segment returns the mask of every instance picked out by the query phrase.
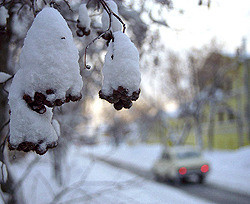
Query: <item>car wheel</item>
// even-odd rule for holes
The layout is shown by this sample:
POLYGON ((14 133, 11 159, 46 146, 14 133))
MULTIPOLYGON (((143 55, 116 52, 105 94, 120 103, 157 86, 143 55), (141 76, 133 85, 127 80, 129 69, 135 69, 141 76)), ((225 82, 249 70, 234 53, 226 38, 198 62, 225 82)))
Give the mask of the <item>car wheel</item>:
POLYGON ((185 184, 183 183, 187 183, 187 179, 183 177, 184 178, 180 178, 180 183, 185 184))
POLYGON ((154 174, 154 180, 155 180, 159 182, 163 182, 164 181, 163 177, 157 174, 154 174))
POLYGON ((202 184, 203 182, 204 184, 204 176, 200 175, 199 175, 198 179, 198 183, 202 184))
POLYGON ((185 181, 184 182, 184 178, 176 178, 173 180, 173 184, 176 186, 182 185, 185 181))

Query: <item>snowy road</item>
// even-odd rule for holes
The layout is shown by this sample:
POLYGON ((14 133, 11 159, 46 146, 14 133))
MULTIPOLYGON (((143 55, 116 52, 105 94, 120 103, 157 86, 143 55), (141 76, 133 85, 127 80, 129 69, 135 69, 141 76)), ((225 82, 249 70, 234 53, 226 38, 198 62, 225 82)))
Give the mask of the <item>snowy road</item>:
MULTIPOLYGON (((204 185, 198 184, 190 183, 182 185, 178 185, 176 186, 170 183, 163 183, 166 185, 171 185, 171 186, 182 190, 192 195, 212 202, 213 203, 219 203, 236 204, 234 203, 241 204, 249 204, 250 202, 250 195, 240 193, 231 191, 211 184, 202 184, 204 185)), ((139 176, 152 181, 154 179, 153 175, 150 171, 141 169, 140 168, 116 161, 111 159, 107 159, 99 156, 95 156, 91 154, 87 155, 93 158, 106 163, 117 168, 123 169, 128 171, 139 176)))

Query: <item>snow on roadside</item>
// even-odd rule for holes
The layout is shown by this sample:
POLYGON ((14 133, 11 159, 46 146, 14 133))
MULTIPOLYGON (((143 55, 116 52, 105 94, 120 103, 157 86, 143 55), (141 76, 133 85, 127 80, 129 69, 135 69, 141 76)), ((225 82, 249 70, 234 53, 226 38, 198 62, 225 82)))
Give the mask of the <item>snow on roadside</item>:
POLYGON ((153 164, 159 156, 162 151, 163 147, 159 145, 151 145, 139 144, 135 146, 130 146, 124 144, 117 148, 116 148, 112 146, 105 145, 101 145, 94 147, 86 148, 86 152, 93 154, 97 156, 104 156, 109 158, 112 159, 124 162, 129 165, 132 165, 141 168, 145 170, 150 170, 153 164))
MULTIPOLYGON (((204 154, 205 159, 209 161, 211 167, 211 171, 207 178, 207 182, 228 189, 232 191, 238 192, 246 194, 250 194, 250 190, 249 186, 250 180, 250 147, 248 146, 235 151, 212 151, 214 152, 206 151, 204 154)), ((105 145, 101 145, 97 147, 93 148, 89 148, 86 152, 91 153, 98 156, 108 156, 108 158, 128 164, 146 170, 150 170, 153 165, 154 161, 158 158, 162 150, 162 146, 156 145, 139 144, 134 146, 122 145, 120 147, 115 149, 109 146, 105 145)))
POLYGON ((250 146, 244 147, 238 150, 230 151, 223 151, 205 152, 205 157, 212 165, 212 169, 208 178, 208 182, 215 184, 224 188, 226 188, 236 192, 242 192, 240 193, 250 194, 250 190, 249 186, 250 180, 250 146))

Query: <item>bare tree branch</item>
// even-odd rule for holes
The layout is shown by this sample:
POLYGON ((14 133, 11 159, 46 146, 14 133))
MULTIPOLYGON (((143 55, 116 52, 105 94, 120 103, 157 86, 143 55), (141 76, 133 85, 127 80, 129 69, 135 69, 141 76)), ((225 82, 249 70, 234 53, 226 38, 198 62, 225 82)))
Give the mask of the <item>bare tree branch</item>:
POLYGON ((31 161, 22 175, 20 179, 16 184, 14 188, 15 191, 17 191, 21 186, 24 181, 30 173, 35 166, 35 164, 39 162, 40 160, 41 159, 37 157, 31 161))
POLYGON ((170 27, 166 22, 162 20, 162 21, 154 19, 152 15, 152 12, 150 12, 149 15, 150 19, 155 23, 156 23, 160 25, 162 25, 166 27, 170 28, 170 27))

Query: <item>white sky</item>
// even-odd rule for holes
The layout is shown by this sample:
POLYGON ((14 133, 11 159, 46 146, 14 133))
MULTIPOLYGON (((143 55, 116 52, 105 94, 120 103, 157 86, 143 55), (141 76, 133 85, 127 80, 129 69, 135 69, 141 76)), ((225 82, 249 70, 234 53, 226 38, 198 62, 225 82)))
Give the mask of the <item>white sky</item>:
POLYGON ((218 42, 223 44, 226 52, 234 53, 236 48, 240 46, 244 36, 247 40, 247 51, 250 52, 250 0, 211 0, 211 6, 209 10, 206 6, 198 6, 198 0, 174 0, 174 6, 177 10, 166 13, 166 20, 171 27, 182 31, 177 32, 170 29, 163 29, 164 37, 168 48, 178 51, 186 50, 191 47, 196 47, 198 48, 211 41, 215 37, 218 42), (178 9, 184 9, 184 14, 179 14, 178 9))

